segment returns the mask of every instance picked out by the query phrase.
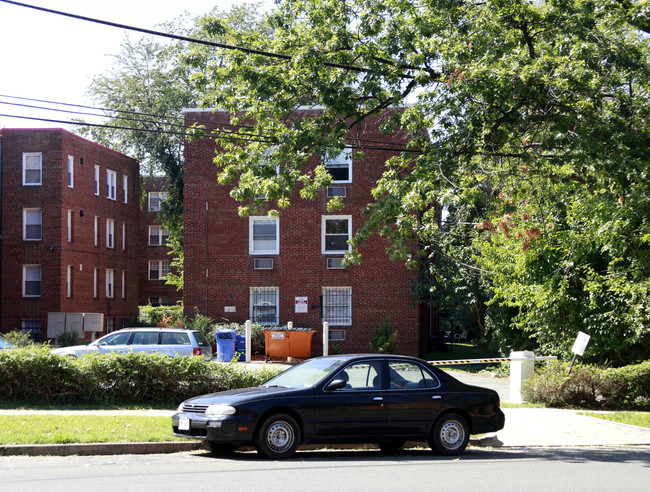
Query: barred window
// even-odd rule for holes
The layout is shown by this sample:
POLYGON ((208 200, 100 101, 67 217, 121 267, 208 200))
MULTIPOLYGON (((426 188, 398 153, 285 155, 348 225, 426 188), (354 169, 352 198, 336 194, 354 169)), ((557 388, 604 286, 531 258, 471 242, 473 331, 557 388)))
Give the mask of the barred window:
POLYGON ((322 316, 324 321, 336 326, 347 326, 351 325, 351 287, 323 287, 322 294, 322 316))
POLYGON ((276 287, 250 287, 250 314, 252 322, 258 324, 268 326, 277 326, 279 323, 278 304, 279 306, 279 289, 276 287))

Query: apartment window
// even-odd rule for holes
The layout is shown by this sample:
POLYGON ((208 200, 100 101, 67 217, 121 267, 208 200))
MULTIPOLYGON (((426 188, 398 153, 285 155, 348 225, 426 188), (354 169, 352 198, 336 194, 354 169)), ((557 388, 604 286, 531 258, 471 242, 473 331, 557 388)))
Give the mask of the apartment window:
POLYGON ((111 269, 106 269, 106 297, 109 298, 113 298, 114 296, 114 274, 115 270, 111 269))
POLYGON ((98 246, 99 244, 99 217, 95 215, 94 220, 94 246, 98 246))
POLYGON ((106 247, 109 248, 114 248, 114 235, 115 221, 112 219, 107 219, 106 222, 106 247))
POLYGON ((112 200, 116 200, 116 179, 117 175, 115 171, 107 170, 107 198, 112 200))
POLYGON ((123 270, 122 272, 121 279, 121 295, 122 299, 125 299, 126 297, 126 271, 123 270))
POLYGON ((156 260, 154 261, 149 261, 149 280, 164 280, 171 271, 171 266, 169 260, 156 260))
POLYGON ((105 322, 106 324, 106 332, 107 334, 111 333, 116 330, 115 329, 115 318, 113 317, 107 317, 105 322))
POLYGON ((249 254, 279 254, 279 219, 266 217, 250 217, 249 222, 249 254))
POLYGON ((73 268, 72 264, 67 266, 66 278, 67 296, 68 298, 72 297, 72 282, 73 268))
POLYGON ((40 186, 42 183, 42 153, 23 153, 23 186, 40 186))
POLYGON ((68 158, 68 187, 70 188, 74 188, 74 157, 69 155, 68 158))
POLYGON ((324 165, 335 183, 350 183, 352 174, 352 148, 346 148, 341 152, 333 157, 327 156, 324 160, 324 165))
POLYGON ((94 194, 99 197, 100 191, 100 167, 97 165, 95 165, 94 170, 94 194))
POLYGON ((169 231, 159 226, 149 226, 149 246, 165 246, 169 235, 169 231))
POLYGON ((38 241, 42 240, 42 210, 39 208, 27 208, 23 210, 23 239, 26 241, 38 241))
POLYGON ((41 297, 41 265, 23 265, 23 297, 41 297))
POLYGON ((73 232, 72 228, 73 226, 73 219, 72 221, 73 214, 73 210, 68 209, 67 212, 67 240, 68 242, 72 242, 73 232))
POLYGON ((149 304, 152 306, 156 306, 171 305, 171 298, 166 296, 160 296, 156 297, 149 297, 149 304))
POLYGON ((348 242, 351 238, 351 216, 322 216, 322 253, 334 254, 337 253, 345 253, 349 251, 349 247, 348 242))
POLYGON ((126 223, 122 223, 122 249, 125 250, 126 250, 126 223))
POLYGON ((335 326, 347 326, 351 325, 351 287, 323 287, 322 292, 322 315, 323 321, 335 326))
POLYGON ((127 175, 123 175, 122 183, 123 195, 123 201, 124 203, 128 203, 128 177, 127 175))
POLYGON ((98 268, 94 268, 93 275, 93 297, 96 298, 98 297, 98 288, 99 274, 99 270, 98 268))
POLYGON ((40 319, 21 319, 21 331, 26 334, 30 336, 33 341, 40 343, 42 338, 41 323, 40 319))
POLYGON ((279 287, 250 287, 250 315, 252 322, 258 324, 266 326, 277 326, 279 323, 279 287))
POLYGON ((149 212, 156 212, 160 211, 161 207, 161 203, 167 199, 167 192, 148 192, 149 212))

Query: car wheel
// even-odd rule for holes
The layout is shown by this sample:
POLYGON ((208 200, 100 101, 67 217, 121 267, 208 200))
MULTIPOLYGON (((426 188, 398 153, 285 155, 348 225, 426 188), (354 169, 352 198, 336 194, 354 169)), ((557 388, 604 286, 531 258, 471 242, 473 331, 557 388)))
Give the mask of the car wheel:
POLYGON ((435 423, 429 443, 432 449, 436 452, 443 455, 457 455, 462 453, 466 447, 469 441, 469 427, 465 418, 457 414, 451 413, 443 416, 435 423))
POLYGON ((404 441, 389 441, 387 442, 383 442, 379 443, 379 447, 382 453, 394 453, 398 451, 405 443, 404 441))
POLYGON ((258 428, 255 439, 255 447, 258 453, 270 459, 279 459, 286 458, 294 454, 300 441, 300 430, 298 424, 291 416, 284 414, 277 414, 269 417, 258 428))
POLYGON ((237 446, 229 444, 205 440, 207 441, 202 441, 203 448, 213 454, 222 456, 232 454, 237 448, 237 446))

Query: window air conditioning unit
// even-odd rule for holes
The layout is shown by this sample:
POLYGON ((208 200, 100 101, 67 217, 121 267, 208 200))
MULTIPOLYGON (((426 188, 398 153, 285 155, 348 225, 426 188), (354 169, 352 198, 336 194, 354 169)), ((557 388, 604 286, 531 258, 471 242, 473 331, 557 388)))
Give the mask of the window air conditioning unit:
POLYGON ((327 268, 330 269, 345 269, 345 267, 343 264, 343 258, 327 258, 327 268))
POLYGON ((346 188, 344 187, 328 187, 327 190, 327 196, 328 198, 332 198, 337 196, 346 197, 346 188))
POLYGON ((257 269, 266 269, 270 270, 273 269, 273 259, 265 258, 261 258, 259 259, 255 259, 254 262, 254 268, 257 269))

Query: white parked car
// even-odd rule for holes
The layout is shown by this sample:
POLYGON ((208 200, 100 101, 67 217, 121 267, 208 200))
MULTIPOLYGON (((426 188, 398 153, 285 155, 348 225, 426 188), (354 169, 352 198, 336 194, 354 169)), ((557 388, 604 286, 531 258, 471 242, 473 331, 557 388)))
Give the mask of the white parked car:
POLYGON ((54 354, 70 356, 78 356, 89 353, 118 353, 137 352, 160 353, 172 356, 201 356, 208 360, 212 358, 212 349, 210 344, 203 334, 199 331, 176 328, 152 328, 137 327, 133 328, 126 328, 110 333, 87 345, 82 345, 63 347, 52 350, 54 354))

